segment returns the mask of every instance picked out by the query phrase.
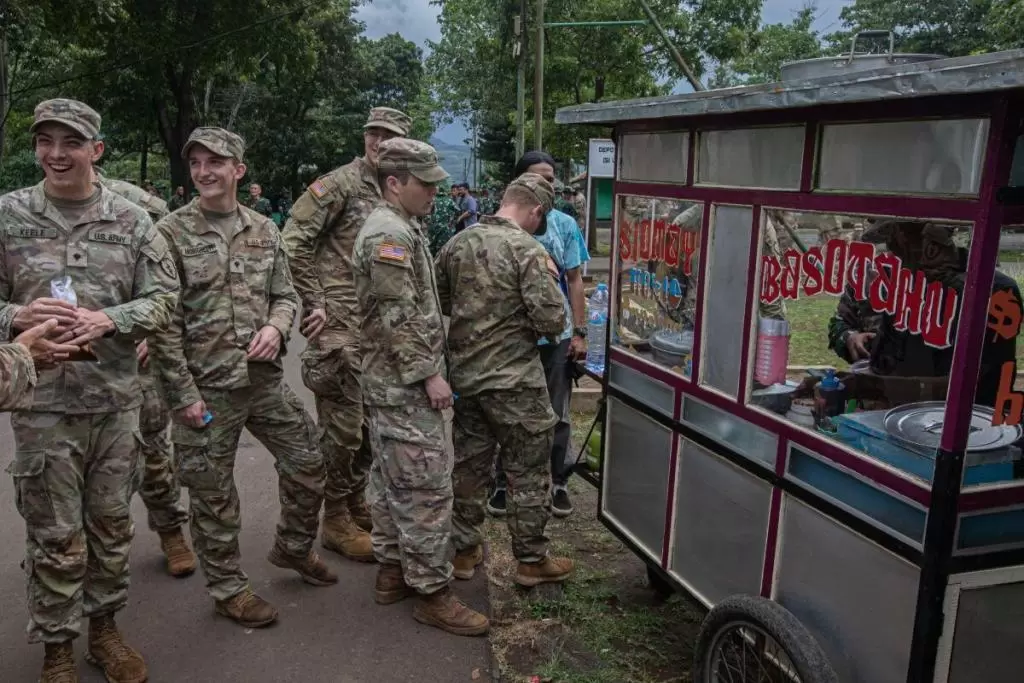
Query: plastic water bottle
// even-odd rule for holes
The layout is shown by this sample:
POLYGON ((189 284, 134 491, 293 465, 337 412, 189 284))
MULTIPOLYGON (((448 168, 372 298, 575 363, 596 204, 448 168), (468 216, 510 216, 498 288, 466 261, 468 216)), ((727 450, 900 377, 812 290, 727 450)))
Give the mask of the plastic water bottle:
POLYGON ((608 322, 609 302, 609 293, 606 283, 599 283, 597 288, 588 301, 588 345, 586 365, 592 372, 603 373, 605 364, 606 350, 606 327, 608 322))

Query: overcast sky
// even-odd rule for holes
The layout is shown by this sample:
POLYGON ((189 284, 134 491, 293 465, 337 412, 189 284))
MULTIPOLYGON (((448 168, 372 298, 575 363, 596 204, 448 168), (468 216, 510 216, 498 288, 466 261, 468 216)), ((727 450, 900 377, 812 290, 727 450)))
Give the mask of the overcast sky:
MULTIPOLYGON (((374 38, 397 32, 425 49, 427 40, 439 40, 440 32, 437 22, 438 7, 429 5, 428 0, 372 0, 358 9, 358 16, 367 26, 367 36, 374 38)), ((806 0, 765 0, 762 12, 764 23, 784 23, 790 21, 796 11, 806 4, 806 0)), ((840 8, 849 2, 845 0, 817 0, 818 16, 815 26, 820 32, 825 33, 837 28, 840 8)), ((461 143, 466 136, 465 128, 457 123, 438 130, 437 135, 443 140, 453 143, 461 143)))

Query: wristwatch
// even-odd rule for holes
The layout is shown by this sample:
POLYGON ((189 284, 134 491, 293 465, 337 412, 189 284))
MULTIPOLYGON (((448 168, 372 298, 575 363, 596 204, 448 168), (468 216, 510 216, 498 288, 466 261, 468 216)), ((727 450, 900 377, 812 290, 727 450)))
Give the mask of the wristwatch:
POLYGON ((573 327, 573 335, 581 338, 586 339, 588 335, 588 329, 585 327, 573 327))

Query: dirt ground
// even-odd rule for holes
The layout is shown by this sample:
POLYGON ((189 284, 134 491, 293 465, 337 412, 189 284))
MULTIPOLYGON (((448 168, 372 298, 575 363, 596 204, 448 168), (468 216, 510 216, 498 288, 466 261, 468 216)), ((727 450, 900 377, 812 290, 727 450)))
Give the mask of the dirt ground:
MULTIPOLYGON (((488 553, 486 562, 493 624, 491 636, 496 680, 506 683, 675 683, 690 681, 689 675, 693 646, 704 611, 680 595, 661 595, 648 584, 646 566, 597 520, 597 491, 588 483, 575 476, 570 485, 575 512, 565 520, 553 519, 548 528, 554 554, 570 556, 576 563, 576 576, 564 587, 541 587, 528 592, 513 585, 515 563, 510 550, 507 528, 503 520, 489 519, 486 530, 488 553)), ((574 441, 579 444, 590 423, 590 415, 574 415, 574 441)))

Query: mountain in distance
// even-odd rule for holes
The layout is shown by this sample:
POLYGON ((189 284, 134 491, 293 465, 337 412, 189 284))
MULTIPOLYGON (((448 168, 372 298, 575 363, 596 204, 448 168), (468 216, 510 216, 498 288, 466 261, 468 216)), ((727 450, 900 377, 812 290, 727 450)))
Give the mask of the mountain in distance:
POLYGON ((429 142, 437 151, 441 165, 450 174, 453 183, 470 182, 466 175, 471 155, 471 148, 464 144, 454 144, 432 135, 429 142))

